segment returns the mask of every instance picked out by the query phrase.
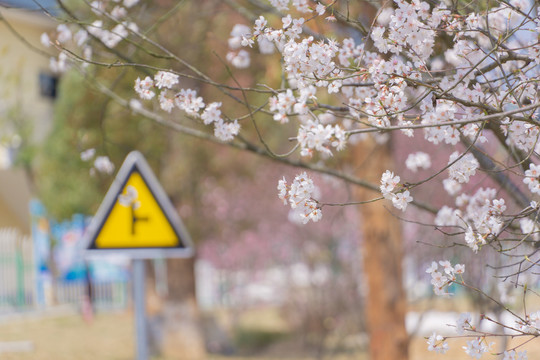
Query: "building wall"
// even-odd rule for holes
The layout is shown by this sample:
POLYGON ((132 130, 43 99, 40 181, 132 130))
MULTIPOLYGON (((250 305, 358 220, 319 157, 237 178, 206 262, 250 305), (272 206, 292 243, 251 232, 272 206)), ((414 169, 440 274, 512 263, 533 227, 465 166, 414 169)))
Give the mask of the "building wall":
POLYGON ((29 224, 23 221, 14 214, 4 200, 0 198, 0 229, 4 228, 17 229, 21 233, 28 235, 29 233, 29 224))
POLYGON ((46 136, 52 125, 53 105, 53 99, 40 95, 40 74, 50 74, 49 67, 49 57, 35 51, 29 46, 33 46, 42 51, 46 50, 39 41, 42 33, 54 29, 55 23, 41 12, 5 8, 0 5, 0 162, 0 228, 13 228, 26 235, 30 233, 29 215, 30 187, 25 173, 19 169, 10 168, 11 149, 16 149, 19 135, 19 139, 24 139, 35 144, 41 142, 46 136))
POLYGON ((31 197, 30 185, 25 172, 21 169, 5 169, 0 171, 0 229, 5 228, 17 229, 22 235, 30 235, 30 223, 29 204, 31 197))
POLYGON ((53 99, 40 95, 39 73, 50 74, 49 65, 49 57, 39 53, 24 44, 25 41, 42 51, 46 51, 40 43, 40 37, 43 32, 54 29, 55 23, 43 14, 38 12, 19 9, 8 9, 0 6, 0 13, 5 21, 0 21, 0 124, 3 128, 1 132, 5 135, 14 132, 13 125, 9 122, 14 120, 12 113, 14 107, 20 110, 21 117, 16 117, 17 125, 21 126, 21 119, 30 124, 32 128, 31 139, 38 142, 42 140, 50 129, 52 121, 53 99), (17 31, 18 35, 10 31, 6 21, 17 31))

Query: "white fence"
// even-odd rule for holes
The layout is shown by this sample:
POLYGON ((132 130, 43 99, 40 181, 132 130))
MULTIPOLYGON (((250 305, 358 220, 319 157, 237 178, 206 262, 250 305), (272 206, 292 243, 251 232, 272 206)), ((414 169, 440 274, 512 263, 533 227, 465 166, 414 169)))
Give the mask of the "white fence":
MULTIPOLYGON (((37 305, 36 293, 37 295, 38 280, 36 274, 38 270, 35 262, 32 239, 22 235, 15 229, 0 228, 0 313, 32 309, 37 305)), ((114 282, 93 283, 90 288, 94 307, 98 309, 121 309, 127 307, 128 287, 128 281, 118 281, 114 282)), ((55 281, 50 289, 52 300, 49 305, 58 305, 71 304, 75 306, 80 306, 83 298, 89 290, 86 280, 66 282, 55 281)))
POLYGON ((32 240, 28 237, 21 235, 17 230, 8 228, 0 228, 0 310, 7 310, 15 308, 22 308, 34 306, 35 300, 35 269, 34 265, 32 240))
POLYGON ((93 283, 91 285, 91 289, 89 290, 86 281, 80 281, 78 282, 60 283, 56 284, 56 301, 60 304, 72 304, 78 307, 82 302, 83 298, 87 295, 88 291, 92 293, 92 302, 95 308, 104 310, 115 309, 121 309, 127 307, 127 300, 128 286, 127 282, 115 282, 93 283))

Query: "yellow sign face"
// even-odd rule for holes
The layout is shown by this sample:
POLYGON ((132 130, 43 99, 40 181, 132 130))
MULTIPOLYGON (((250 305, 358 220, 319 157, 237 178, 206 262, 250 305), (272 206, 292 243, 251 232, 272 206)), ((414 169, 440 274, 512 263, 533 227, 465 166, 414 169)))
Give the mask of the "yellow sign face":
POLYGON ((128 256, 133 259, 170 258, 184 258, 194 256, 193 243, 176 210, 147 163, 141 153, 134 151, 127 156, 116 177, 100 206, 85 232, 84 239, 87 256, 116 255, 128 256))
POLYGON ((101 249, 110 248, 166 247, 176 247, 180 244, 178 237, 164 212, 139 172, 133 170, 107 217, 95 241, 96 247, 101 249))

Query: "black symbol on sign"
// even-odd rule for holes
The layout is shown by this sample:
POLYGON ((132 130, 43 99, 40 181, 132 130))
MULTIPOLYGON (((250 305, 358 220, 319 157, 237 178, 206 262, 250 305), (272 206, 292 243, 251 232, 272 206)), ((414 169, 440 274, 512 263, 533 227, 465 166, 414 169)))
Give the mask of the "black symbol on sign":
POLYGON ((131 231, 132 235, 135 235, 135 226, 137 222, 142 221, 147 221, 149 220, 148 216, 136 216, 135 213, 135 208, 133 204, 131 207, 131 219, 132 217, 131 231))
POLYGON ((131 212, 131 234, 135 236, 136 230, 136 224, 140 221, 149 221, 149 216, 137 216, 135 212, 140 208, 141 204, 137 199, 138 197, 138 193, 134 186, 128 185, 126 188, 126 193, 118 195, 118 201, 120 205, 130 208, 131 212))

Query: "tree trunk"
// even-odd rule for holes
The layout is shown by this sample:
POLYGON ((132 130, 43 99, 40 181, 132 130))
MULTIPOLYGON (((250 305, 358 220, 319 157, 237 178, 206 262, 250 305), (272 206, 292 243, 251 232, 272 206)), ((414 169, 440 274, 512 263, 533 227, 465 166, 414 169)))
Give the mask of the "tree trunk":
MULTIPOLYGON (((401 225, 398 219, 390 214, 392 205, 385 200, 359 206, 362 218, 361 224, 363 236, 363 249, 364 273, 368 288, 365 313, 367 318, 367 324, 370 337, 370 360, 408 360, 408 337, 405 327, 405 317, 407 304, 402 279, 402 261, 403 253, 401 231, 401 225)), ((353 151, 356 163, 362 165, 358 168, 357 176, 375 183, 379 183, 382 173, 388 169, 392 169, 392 158, 390 145, 376 145, 374 141, 370 139, 358 144, 353 151)), ((362 200, 366 200, 381 196, 370 190, 358 188, 356 195, 362 200)))

